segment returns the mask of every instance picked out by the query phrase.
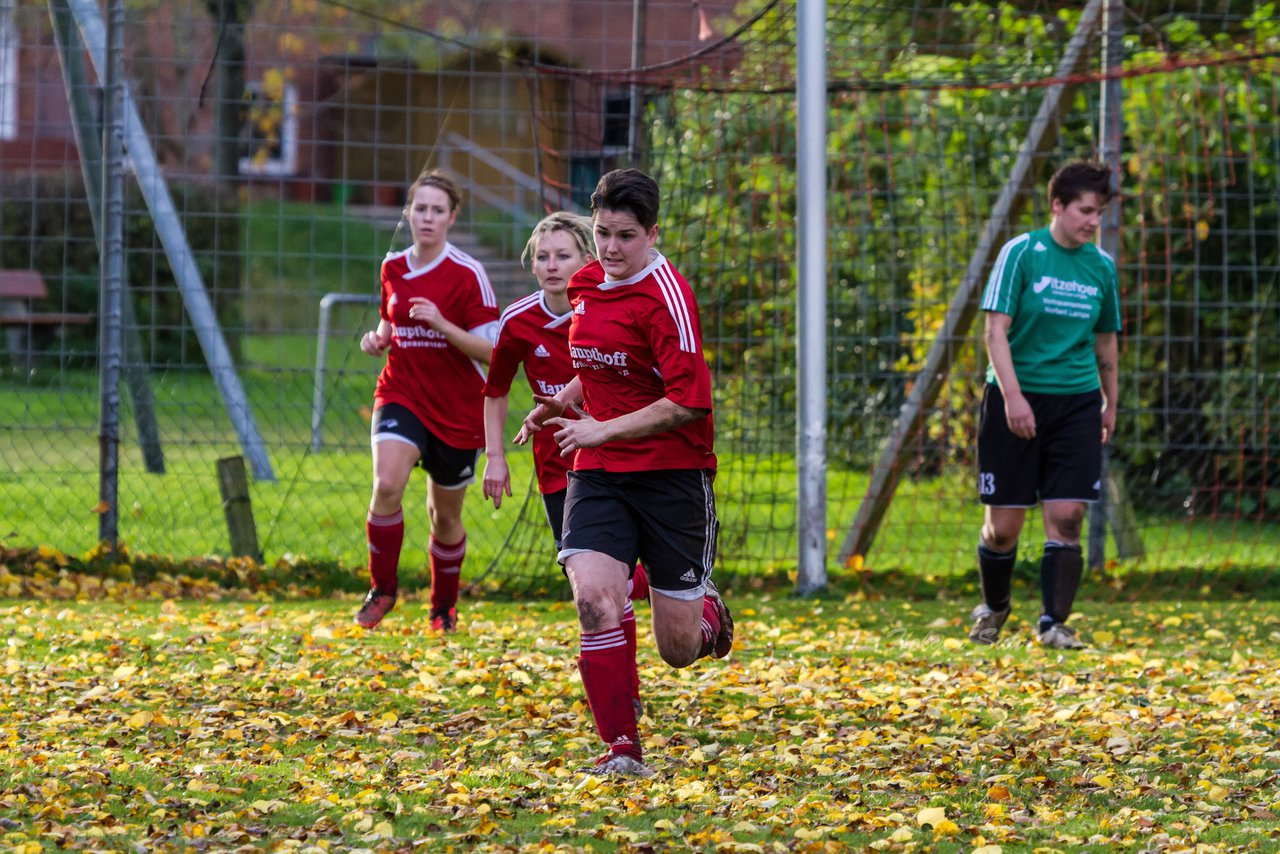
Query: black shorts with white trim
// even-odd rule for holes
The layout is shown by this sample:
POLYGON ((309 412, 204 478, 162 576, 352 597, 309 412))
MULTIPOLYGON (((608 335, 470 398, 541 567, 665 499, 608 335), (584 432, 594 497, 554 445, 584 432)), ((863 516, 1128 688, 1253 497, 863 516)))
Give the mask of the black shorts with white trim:
POLYGON ((563 545, 558 557, 561 563, 580 552, 601 552, 627 565, 632 572, 638 559, 644 563, 652 589, 674 598, 690 600, 703 596, 715 561, 718 526, 713 488, 714 471, 697 469, 669 469, 645 472, 617 473, 598 470, 570 471, 564 518, 563 545))
POLYGON ((978 439, 978 492, 982 504, 999 507, 1031 507, 1039 502, 1056 501, 1097 502, 1101 487, 1101 394, 1098 390, 1075 394, 1024 393, 1035 418, 1036 435, 1031 439, 1023 439, 1013 434, 1008 426, 1003 395, 996 384, 987 384, 980 412, 978 439))
POLYGON ((386 441, 398 441, 413 445, 418 448, 420 456, 418 463, 427 473, 435 485, 448 489, 463 489, 475 480, 475 471, 479 450, 455 448, 443 442, 406 407, 396 403, 389 403, 374 411, 371 428, 371 444, 377 444, 386 441))

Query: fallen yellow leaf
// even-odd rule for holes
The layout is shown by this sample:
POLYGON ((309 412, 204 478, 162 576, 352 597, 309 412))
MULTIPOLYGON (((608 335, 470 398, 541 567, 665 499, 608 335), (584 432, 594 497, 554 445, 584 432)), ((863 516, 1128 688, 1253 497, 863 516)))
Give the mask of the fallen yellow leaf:
POLYGON ((916 816, 916 822, 917 826, 936 826, 940 823, 946 820, 946 808, 938 807, 922 809, 916 816))

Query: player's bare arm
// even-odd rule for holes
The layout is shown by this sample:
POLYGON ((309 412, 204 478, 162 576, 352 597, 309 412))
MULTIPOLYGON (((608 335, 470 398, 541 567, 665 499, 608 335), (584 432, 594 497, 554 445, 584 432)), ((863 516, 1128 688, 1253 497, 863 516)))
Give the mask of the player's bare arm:
POLYGON ((495 509, 500 509, 504 491, 506 496, 512 496, 512 487, 504 449, 502 433, 509 406, 509 396, 505 395, 499 397, 486 397, 484 403, 485 451, 485 465, 482 481, 483 495, 493 501, 495 509))
POLYGON ((1022 439, 1030 439, 1035 437, 1035 419, 1030 406, 1023 395, 1014 369, 1008 338, 1008 331, 1013 318, 1009 315, 998 312, 987 312, 984 339, 989 357, 1005 402, 1006 418, 1011 432, 1022 439))
POLYGON ((382 354, 391 343, 392 335, 392 324, 386 320, 381 320, 375 329, 367 332, 362 337, 360 343, 361 350, 367 354, 375 356, 382 354))
POLYGON ((1114 434, 1118 405, 1118 342, 1116 333, 1095 333, 1095 354, 1097 361, 1100 383, 1104 401, 1102 416, 1102 442, 1106 445, 1114 434))
POLYGON ((552 418, 545 423, 558 428, 555 437, 563 455, 568 455, 581 448, 596 447, 611 441, 639 438, 668 431, 708 416, 711 409, 686 407, 667 398, 662 398, 637 411, 605 421, 597 421, 575 404, 573 408, 578 415, 578 419, 552 418))
POLYGON ((413 305, 408 313, 411 318, 425 323, 434 330, 444 335, 449 344, 455 347, 468 357, 483 364, 489 364, 492 352, 493 342, 486 338, 468 331, 458 326, 443 316, 433 301, 422 297, 414 297, 409 300, 413 305))

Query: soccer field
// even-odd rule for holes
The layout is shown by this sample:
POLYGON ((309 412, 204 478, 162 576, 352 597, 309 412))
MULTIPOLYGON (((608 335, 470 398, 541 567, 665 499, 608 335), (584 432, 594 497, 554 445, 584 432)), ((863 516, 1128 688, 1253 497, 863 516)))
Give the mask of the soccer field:
POLYGON ((814 601, 760 595, 732 597, 740 640, 731 658, 674 672, 658 660, 641 617, 641 671, 647 706, 642 728, 654 779, 605 780, 576 773, 597 747, 575 669, 577 631, 569 603, 464 601, 460 633, 447 638, 426 632, 424 604, 411 598, 374 634, 349 623, 355 600, 7 601, 0 603, 0 626, 7 638, 0 740, 5 746, 0 788, 5 845, 18 852, 57 848, 234 850, 244 846, 323 849, 620 850, 676 847, 733 851, 918 850, 1252 850, 1280 831, 1274 783, 1280 764, 1275 745, 1280 608, 1275 603, 1232 601, 1082 602, 1075 622, 1096 646, 1075 655, 1049 651, 1029 642, 1034 593, 1021 587, 1004 641, 990 649, 965 642, 967 601, 880 601, 855 593, 814 601))

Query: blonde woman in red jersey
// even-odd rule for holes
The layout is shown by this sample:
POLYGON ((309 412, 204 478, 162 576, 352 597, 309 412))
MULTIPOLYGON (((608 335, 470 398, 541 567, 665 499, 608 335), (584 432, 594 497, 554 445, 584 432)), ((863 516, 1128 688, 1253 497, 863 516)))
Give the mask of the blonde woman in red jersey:
MULTIPOLYGON (((510 386, 521 365, 533 393, 548 396, 559 392, 575 377, 569 354, 570 301, 567 294, 570 277, 593 259, 590 219, 567 212, 557 212, 546 217, 534 228, 521 259, 530 263, 540 290, 513 303, 502 314, 485 390, 485 414, 486 461, 482 483, 484 494, 499 509, 504 496, 513 495, 504 447, 503 432, 508 411, 510 386)), ((533 458, 538 485, 557 550, 562 546, 563 516, 571 458, 562 455, 551 430, 533 435, 533 458)), ((638 563, 629 585, 621 621, 629 652, 629 668, 635 704, 639 704, 639 682, 636 667, 636 625, 632 601, 648 597, 648 587, 644 567, 638 563)))
POLYGON ((386 363, 378 379, 372 423, 373 490, 366 525, 371 588, 354 621, 366 629, 374 629, 395 605, 398 593, 398 561, 404 534, 402 499, 413 468, 421 465, 428 475, 429 554, 432 577, 430 623, 433 629, 451 633, 457 624, 456 600, 467 541, 461 514, 466 487, 474 480, 478 451, 483 445, 483 388, 498 321, 497 301, 482 265, 446 240, 457 217, 460 196, 454 183, 440 171, 424 172, 409 188, 406 215, 414 239, 410 249, 388 255, 382 264, 380 322, 361 338, 361 350, 374 357, 386 353, 386 363))
POLYGON ((563 545, 559 555, 571 582, 581 630, 580 672, 596 726, 607 748, 588 772, 644 777, 652 773, 644 763, 626 669, 627 648, 620 624, 628 577, 639 557, 648 571, 654 637, 661 655, 671 666, 684 667, 705 656, 726 657, 732 648, 734 622, 711 581, 718 527, 712 485, 716 465, 709 370, 703 356, 698 308, 690 287, 657 250, 659 193, 654 179, 636 169, 612 171, 601 178, 592 197, 593 230, 597 259, 573 276, 568 290, 573 313, 568 344, 577 377, 554 396, 537 395, 517 442, 542 428, 552 430, 563 455, 575 455, 566 502, 563 545))

